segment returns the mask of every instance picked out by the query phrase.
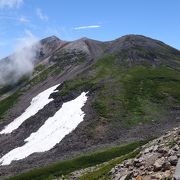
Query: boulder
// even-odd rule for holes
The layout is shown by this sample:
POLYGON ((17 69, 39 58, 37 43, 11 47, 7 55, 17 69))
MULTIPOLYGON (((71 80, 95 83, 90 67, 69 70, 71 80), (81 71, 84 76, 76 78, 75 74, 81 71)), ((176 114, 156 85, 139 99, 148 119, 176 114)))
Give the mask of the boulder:
POLYGON ((170 169, 171 167, 171 163, 167 160, 165 160, 162 166, 162 171, 165 171, 170 169))
POLYGON ((151 175, 151 179, 161 180, 162 178, 162 177, 161 173, 159 173, 151 175))
POLYGON ((131 160, 133 159, 129 159, 129 160, 124 161, 124 165, 126 168, 130 168, 128 167, 132 166, 133 161, 131 160))
POLYGON ((170 165, 176 166, 176 165, 178 161, 178 157, 176 156, 171 156, 168 158, 170 163, 172 164, 170 165))
POLYGON ((141 158, 136 158, 135 160, 134 158, 133 164, 135 167, 139 167, 143 165, 144 163, 143 164, 143 159, 141 158))
POLYGON ((158 152, 162 154, 164 154, 168 153, 169 149, 166 147, 160 147, 157 149, 157 153, 158 152))
POLYGON ((164 161, 165 163, 165 158, 163 157, 161 158, 156 160, 153 166, 154 167, 154 171, 160 171, 163 167, 164 161))
POLYGON ((137 171, 133 171, 133 177, 137 177, 139 174, 139 172, 137 171))
POLYGON ((179 146, 176 144, 173 148, 174 151, 178 151, 179 150, 179 146))
POLYGON ((173 156, 175 153, 176 152, 172 149, 171 148, 168 152, 168 156, 173 156))

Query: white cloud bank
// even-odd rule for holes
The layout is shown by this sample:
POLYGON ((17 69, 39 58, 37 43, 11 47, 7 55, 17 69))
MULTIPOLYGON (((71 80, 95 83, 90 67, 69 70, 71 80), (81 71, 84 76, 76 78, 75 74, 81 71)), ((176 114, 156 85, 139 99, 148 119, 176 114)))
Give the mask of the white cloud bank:
POLYGON ((90 25, 88 26, 82 26, 73 28, 74 30, 87 29, 96 28, 100 28, 102 26, 98 25, 90 25))
POLYGON ((1 62, 0 69, 0 85, 2 85, 6 83, 13 83, 15 82, 24 75, 29 74, 31 74, 33 70, 36 58, 36 56, 39 51, 41 45, 40 44, 38 41, 38 40, 30 31, 26 31, 24 37, 18 38, 14 50, 15 48, 15 53, 9 57, 9 60, 4 60, 2 65, 2 63, 1 62))
POLYGON ((50 94, 54 92, 54 91, 59 85, 59 84, 57 85, 52 87, 42 92, 32 99, 31 104, 25 111, 22 115, 17 118, 3 129, 0 133, 1 134, 7 134, 12 132, 18 128, 21 124, 29 118, 34 115, 40 110, 44 108, 44 106, 53 100, 52 97, 50 100, 49 98, 50 94))
POLYGON ((12 8, 16 8, 20 6, 23 2, 23 0, 0 0, 0 8, 6 8, 4 7, 12 8))
POLYGON ((37 16, 43 21, 48 21, 48 19, 49 19, 47 15, 43 14, 42 10, 39 8, 37 8, 36 11, 37 16))
POLYGON ((73 100, 65 103, 63 104, 61 109, 56 112, 54 116, 47 119, 45 123, 41 126, 37 132, 31 134, 25 141, 26 142, 23 146, 15 148, 3 156, 0 160, 0 165, 8 165, 13 161, 22 159, 36 152, 43 152, 47 151, 51 149, 58 143, 68 134, 74 130, 79 124, 79 123, 83 121, 84 116, 84 112, 81 109, 84 105, 87 100, 87 97, 85 92, 83 92, 80 96, 73 100))

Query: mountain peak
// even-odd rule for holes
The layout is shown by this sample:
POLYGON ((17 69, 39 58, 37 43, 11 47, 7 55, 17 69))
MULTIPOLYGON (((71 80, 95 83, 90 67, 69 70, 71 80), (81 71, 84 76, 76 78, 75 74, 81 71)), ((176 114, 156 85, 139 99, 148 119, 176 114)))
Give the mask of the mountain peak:
POLYGON ((58 38, 59 37, 52 35, 54 36, 50 36, 45 38, 39 41, 43 44, 44 43, 51 42, 55 42, 62 41, 62 40, 58 38))
MULTIPOLYGON (((38 167, 43 166, 76 156, 83 152, 87 153, 115 145, 130 142, 134 143, 121 148, 128 149, 129 153, 139 146, 139 140, 146 140, 171 129, 171 128, 179 126, 180 106, 179 90, 180 84, 180 52, 161 42, 141 35, 127 35, 112 41, 106 42, 102 42, 85 38, 69 42, 61 40, 55 36, 51 36, 42 40, 40 51, 36 59, 34 71, 28 77, 24 77, 25 71, 25 67, 29 64, 22 65, 25 61, 15 64, 11 58, 9 61, 10 65, 5 66, 5 63, 0 63, 0 71, 2 75, 7 74, 3 80, 6 84, 0 88, 0 156, 0 179, 38 167), (20 123, 15 131, 11 132, 2 130, 6 127, 12 128, 17 121, 20 123), (81 98, 87 93, 87 99, 82 99, 85 104, 82 109, 81 98), (40 146, 40 152, 36 146, 43 142, 48 146, 40 146), (79 119, 76 127, 70 122, 71 118, 74 124, 76 119, 79 119), (12 81, 11 77, 17 77, 15 83, 8 83, 12 81), (19 69, 23 70, 22 76, 19 76, 19 69), (72 106, 67 104, 75 101, 76 103, 72 106), (7 161, 12 164, 3 167, 7 161), (19 153, 19 147, 23 152, 23 154, 19 153), (5 131, 10 135, 4 135, 5 131), (11 163, 12 159, 17 161, 11 163), (60 137, 64 138, 56 141, 60 137), (49 146, 54 142, 54 146, 49 146), (62 110, 63 114, 59 114, 62 110), (17 159, 17 154, 20 155, 17 159)), ((56 172, 53 169, 41 177, 46 178, 51 176, 53 171, 53 177, 56 172)), ((34 179, 39 178, 39 173, 35 174, 34 179)), ((61 170, 62 165, 57 170, 58 174, 61 170)), ((90 158, 86 158, 88 165, 90 158)), ((69 168, 67 162, 65 167, 69 168)), ((3 76, 0 75, 0 81, 3 76)), ((99 162, 102 163, 102 157, 99 162)), ((41 171, 46 173, 47 167, 45 171, 41 171)), ((112 154, 109 150, 108 153, 112 154)))
POLYGON ((89 38, 85 37, 81 37, 80 40, 89 40, 89 38))

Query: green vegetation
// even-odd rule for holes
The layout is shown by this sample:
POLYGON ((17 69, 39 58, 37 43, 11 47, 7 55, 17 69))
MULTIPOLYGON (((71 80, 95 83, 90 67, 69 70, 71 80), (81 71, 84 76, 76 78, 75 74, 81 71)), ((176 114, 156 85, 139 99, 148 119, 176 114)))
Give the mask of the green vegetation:
POLYGON ((63 67, 68 65, 79 64, 83 63, 86 59, 86 54, 82 51, 73 50, 71 51, 61 50, 63 51, 59 51, 54 57, 53 56, 51 60, 55 62, 57 62, 60 67, 63 67))
POLYGON ((60 96, 64 96, 68 95, 70 91, 74 90, 78 91, 82 91, 83 88, 84 90, 84 88, 88 90, 88 89, 92 88, 94 84, 93 83, 88 81, 89 80, 81 79, 76 79, 76 81, 71 81, 71 84, 70 82, 69 84, 70 81, 68 81, 68 83, 67 83, 65 82, 60 92, 59 93, 60 96))
POLYGON ((41 72, 32 79, 31 78, 30 83, 32 86, 37 84, 41 82, 46 79, 53 69, 53 67, 50 67, 46 69, 41 72))
POLYGON ((23 84, 27 83, 29 80, 29 75, 25 75, 23 76, 15 83, 8 84, 4 86, 0 89, 0 96, 3 95, 7 96, 7 97, 0 101, 0 120, 3 119, 4 116, 7 112, 18 100, 19 96, 20 96, 22 91, 21 91, 19 87, 23 84), (10 94, 5 94, 8 93, 10 94), (11 91, 13 92, 10 92, 11 91))
POLYGON ((95 110, 96 108, 96 110, 100 116, 105 117, 103 118, 108 118, 107 113, 108 115, 108 110, 106 104, 105 105, 103 101, 98 101, 96 100, 92 105, 95 110))
POLYGON ((43 168, 37 169, 35 169, 29 172, 19 175, 15 177, 8 178, 8 180, 40 180, 49 179, 49 180, 62 175, 67 175, 72 172, 79 169, 85 168, 99 164, 110 160, 114 158, 122 156, 122 158, 127 158, 131 157, 130 155, 136 155, 133 153, 129 155, 127 154, 133 151, 139 147, 147 143, 149 141, 140 141, 138 142, 133 142, 122 146, 116 147, 109 149, 82 156, 69 160, 64 161, 54 164, 48 166, 43 168))
POLYGON ((32 79, 30 81, 31 86, 35 85, 43 81, 48 77, 51 76, 58 75, 63 72, 64 67, 67 67, 68 65, 72 65, 71 66, 76 64, 77 65, 83 63, 85 59, 85 55, 80 53, 76 54, 75 52, 72 52, 72 54, 70 54, 67 52, 62 53, 62 52, 56 55, 56 56, 52 58, 52 62, 53 61, 57 63, 47 68, 43 65, 41 64, 36 67, 33 74, 36 76, 32 79))
POLYGON ((149 68, 138 66, 128 70, 128 73, 124 77, 122 81, 124 89, 123 89, 121 97, 126 116, 125 120, 130 124, 135 124, 139 122, 147 122, 153 120, 161 119, 160 115, 163 114, 165 115, 165 109, 170 106, 180 103, 179 98, 180 93, 178 90, 180 87, 180 77, 177 72, 173 70, 166 67, 149 68), (128 114, 132 118, 128 120, 128 114))
POLYGON ((29 75, 23 75, 18 81, 14 83, 14 82, 9 83, 4 85, 4 86, 0 88, 0 96, 11 91, 16 89, 16 88, 24 83, 28 82, 29 78, 29 75))
POLYGON ((40 72, 44 70, 45 69, 45 65, 40 64, 34 68, 34 73, 40 72))
POLYGON ((20 94, 18 91, 16 92, 12 95, 8 97, 0 102, 0 119, 2 119, 6 112, 17 102, 18 98, 20 95, 20 94))
POLYGON ((14 84, 6 84, 8 85, 4 85, 0 90, 0 95, 2 95, 10 91, 15 87, 14 84))
POLYGON ((62 71, 62 69, 58 67, 55 66, 57 65, 50 66, 49 68, 45 69, 43 68, 45 68, 43 65, 43 67, 40 65, 36 67, 39 69, 37 70, 41 69, 41 71, 38 71, 40 72, 36 75, 35 76, 34 78, 30 80, 30 85, 33 86, 45 80, 45 78, 46 80, 48 76, 60 74, 62 71))
POLYGON ((139 150, 138 149, 125 155, 111 160, 107 162, 106 163, 106 164, 101 165, 101 167, 94 171, 90 173, 85 174, 79 178, 77 179, 80 180, 100 180, 98 179, 109 180, 110 178, 109 173, 112 168, 116 165, 119 164, 125 160, 130 159, 135 157, 139 154, 139 150))
POLYGON ((130 126, 138 124, 147 123, 153 121, 159 121, 167 115, 166 108, 173 106, 179 105, 180 101, 180 72, 165 66, 161 66, 153 67, 149 65, 137 65, 130 67, 126 67, 119 63, 118 57, 108 55, 101 59, 95 64, 90 68, 72 80, 66 82, 65 85, 60 92, 59 92, 61 96, 66 95, 73 90, 79 90, 90 89, 98 87, 98 93, 92 105, 99 115, 99 116, 104 118, 108 121, 114 121, 116 119, 122 120, 125 126, 130 126))

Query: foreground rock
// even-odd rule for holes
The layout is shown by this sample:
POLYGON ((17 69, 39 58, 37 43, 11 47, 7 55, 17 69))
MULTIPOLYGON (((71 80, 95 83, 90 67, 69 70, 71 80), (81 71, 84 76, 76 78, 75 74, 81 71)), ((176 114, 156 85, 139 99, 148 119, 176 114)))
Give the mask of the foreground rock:
POLYGON ((111 179, 117 180, 130 179, 144 180, 159 179, 173 179, 175 175, 176 179, 180 178, 180 161, 177 166, 178 159, 180 156, 180 128, 174 128, 173 130, 168 132, 163 136, 159 138, 152 141, 143 147, 143 149, 140 153, 139 156, 134 159, 127 160, 120 164, 119 164, 112 169, 110 173, 111 175, 111 179), (176 175, 175 173, 175 168, 176 170, 176 175))

